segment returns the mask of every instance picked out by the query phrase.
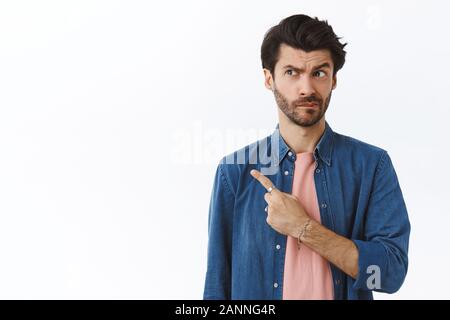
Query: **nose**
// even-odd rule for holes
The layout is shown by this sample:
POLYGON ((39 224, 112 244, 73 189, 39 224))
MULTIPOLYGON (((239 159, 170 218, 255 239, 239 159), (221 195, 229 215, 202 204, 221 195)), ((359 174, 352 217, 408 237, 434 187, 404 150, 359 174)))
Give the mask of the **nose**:
POLYGON ((314 89, 311 80, 308 76, 304 75, 300 77, 298 81, 298 89, 297 91, 299 95, 303 97, 307 97, 313 94, 314 93, 314 89))

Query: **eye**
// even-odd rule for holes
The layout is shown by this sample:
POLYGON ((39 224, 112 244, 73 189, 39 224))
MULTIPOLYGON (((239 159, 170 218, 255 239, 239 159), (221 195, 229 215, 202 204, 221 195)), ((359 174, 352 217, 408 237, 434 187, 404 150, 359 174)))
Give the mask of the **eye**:
POLYGON ((285 74, 289 75, 290 76, 294 75, 295 71, 291 69, 287 69, 289 70, 286 70, 285 74))
POLYGON ((314 72, 313 75, 313 76, 321 78, 325 76, 326 76, 326 72, 325 72, 322 70, 318 70, 314 72))

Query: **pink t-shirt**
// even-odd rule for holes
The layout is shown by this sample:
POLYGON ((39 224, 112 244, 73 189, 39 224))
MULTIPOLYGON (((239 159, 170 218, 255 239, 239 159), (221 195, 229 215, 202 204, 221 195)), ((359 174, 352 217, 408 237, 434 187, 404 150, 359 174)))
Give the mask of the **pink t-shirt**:
MULTIPOLYGON (((298 250, 297 243, 297 239, 288 235, 285 261, 283 287, 283 299, 288 300, 311 299, 321 299, 325 300, 334 298, 334 291, 330 266, 327 260, 321 257, 320 255, 303 244, 300 245, 300 250, 298 250)), ((301 204, 310 217, 320 223, 320 214, 314 181, 314 176, 315 164, 313 152, 297 153, 293 182, 292 194, 298 197, 301 204)))

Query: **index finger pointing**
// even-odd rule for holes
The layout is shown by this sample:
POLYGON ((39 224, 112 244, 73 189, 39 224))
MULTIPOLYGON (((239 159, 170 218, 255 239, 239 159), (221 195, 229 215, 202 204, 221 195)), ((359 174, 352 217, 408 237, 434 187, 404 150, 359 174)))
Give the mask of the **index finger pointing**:
POLYGON ((264 188, 268 191, 271 186, 274 190, 275 188, 275 186, 273 184, 270 179, 265 176, 257 170, 254 169, 250 171, 250 173, 255 179, 259 181, 264 188))

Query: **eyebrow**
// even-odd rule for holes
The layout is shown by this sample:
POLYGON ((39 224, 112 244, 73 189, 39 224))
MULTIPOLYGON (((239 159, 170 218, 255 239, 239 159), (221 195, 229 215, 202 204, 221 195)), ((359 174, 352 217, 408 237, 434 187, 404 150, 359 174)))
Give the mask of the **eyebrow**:
MULTIPOLYGON (((324 68, 328 68, 331 69, 330 63, 326 62, 314 67, 313 68, 314 71, 320 69, 324 68)), ((283 69, 292 69, 298 72, 303 72, 304 70, 305 69, 298 68, 294 66, 289 64, 289 65, 284 66, 283 69)))

